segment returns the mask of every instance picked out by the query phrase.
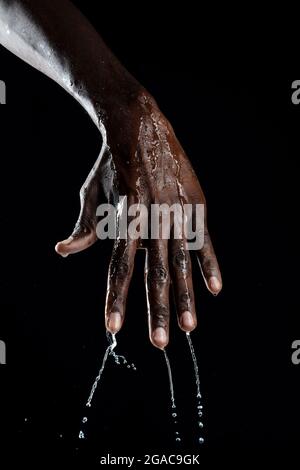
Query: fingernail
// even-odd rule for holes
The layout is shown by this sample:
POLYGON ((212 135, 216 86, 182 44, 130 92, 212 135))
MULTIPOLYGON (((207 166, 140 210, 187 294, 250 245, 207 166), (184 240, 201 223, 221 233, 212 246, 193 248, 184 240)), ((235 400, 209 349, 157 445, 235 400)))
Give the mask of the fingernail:
POLYGON ((211 276, 209 280, 209 288, 216 293, 217 293, 221 290, 222 286, 222 285, 218 278, 214 276, 211 276))
POLYGON ((112 312, 109 316, 108 323, 108 327, 113 333, 117 333, 120 330, 121 326, 121 316, 119 312, 112 312))
POLYGON ((155 343, 159 346, 163 347, 166 345, 167 341, 167 335, 165 329, 161 327, 159 327, 154 330, 152 338, 155 343))
POLYGON ((195 327, 195 323, 194 319, 192 315, 189 311, 185 311, 182 315, 180 321, 182 327, 188 329, 194 328, 195 327))
POLYGON ((60 242, 61 244, 66 245, 70 244, 73 240, 74 238, 75 237, 71 236, 70 237, 60 242))

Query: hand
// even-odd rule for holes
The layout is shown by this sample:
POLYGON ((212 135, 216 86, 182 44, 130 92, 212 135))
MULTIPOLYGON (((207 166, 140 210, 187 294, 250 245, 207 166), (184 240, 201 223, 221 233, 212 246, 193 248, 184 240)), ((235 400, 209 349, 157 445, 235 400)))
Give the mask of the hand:
MULTIPOLYGON (((117 204, 119 195, 127 195, 128 205, 139 202, 149 207, 151 203, 166 203, 170 205, 176 203, 205 204, 205 198, 197 178, 187 157, 178 141, 170 124, 161 112, 153 98, 145 90, 112 106, 105 121, 106 138, 101 155, 80 191, 81 209, 78 221, 72 234, 69 238, 57 244, 55 248, 60 255, 65 256, 84 250, 97 241, 96 229, 97 223, 96 209, 101 201, 103 190, 108 200, 117 204)), ((107 329, 112 333, 119 332, 124 320, 127 295, 133 270, 136 250, 141 247, 146 248, 145 276, 149 321, 149 332, 151 341, 157 348, 165 348, 169 339, 169 287, 171 281, 174 290, 179 326, 185 332, 191 331, 197 326, 190 254, 182 240, 171 239, 148 240, 146 244, 140 240, 129 239, 124 240, 116 238, 109 269, 105 316, 107 329)), ((222 287, 222 279, 207 227, 205 216, 204 246, 196 252, 200 267, 207 287, 212 294, 217 295, 222 287)))

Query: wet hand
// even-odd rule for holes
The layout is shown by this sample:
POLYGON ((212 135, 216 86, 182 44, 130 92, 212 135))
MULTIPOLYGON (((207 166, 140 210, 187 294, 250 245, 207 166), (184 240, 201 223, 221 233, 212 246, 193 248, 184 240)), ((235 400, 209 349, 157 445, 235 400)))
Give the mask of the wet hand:
MULTIPOLYGON (((126 196, 128 208, 133 204, 142 204, 150 210, 151 204, 193 204, 204 204, 206 213, 206 201, 198 180, 190 162, 175 135, 172 127, 151 96, 143 90, 137 95, 113 105, 104 122, 105 138, 101 154, 80 191, 81 208, 79 217, 71 236, 65 240, 58 243, 55 248, 60 255, 64 256, 85 250, 97 241, 97 224, 99 220, 96 214, 97 207, 103 202, 103 196, 117 207, 120 196, 126 196)), ((105 313, 106 328, 112 333, 117 333, 122 327, 125 317, 126 300, 134 266, 136 250, 142 248, 146 250, 145 277, 148 311, 150 340, 157 348, 163 348, 168 344, 169 336, 170 307, 169 303, 170 284, 174 292, 179 326, 183 331, 188 332, 196 328, 197 322, 192 275, 191 257, 185 239, 136 239, 129 236, 125 239, 119 238, 117 233, 109 269, 105 313)), ((203 246, 195 252, 207 289, 216 296, 222 289, 221 274, 209 234, 205 217, 203 240, 203 246)), ((118 216, 122 215, 122 208, 118 208, 118 216)))

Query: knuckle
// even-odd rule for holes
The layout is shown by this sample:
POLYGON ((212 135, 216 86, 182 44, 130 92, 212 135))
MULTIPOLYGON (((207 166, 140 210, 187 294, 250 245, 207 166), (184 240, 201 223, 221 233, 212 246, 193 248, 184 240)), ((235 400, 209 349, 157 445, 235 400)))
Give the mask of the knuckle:
POLYGON ((154 264, 156 265, 150 267, 148 273, 148 279, 150 283, 166 283, 169 279, 168 269, 161 263, 157 264, 154 264))
POLYGON ((129 272, 129 266, 128 262, 122 261, 118 263, 115 272, 115 277, 121 280, 124 280, 127 276, 129 272))
POLYGON ((128 255, 124 254, 122 258, 117 257, 116 253, 115 255, 112 259, 110 270, 110 276, 112 280, 120 280, 122 281, 126 279, 130 272, 131 266, 128 255))
POLYGON ((94 177, 88 177, 88 178, 85 182, 80 189, 79 194, 81 202, 83 203, 88 199, 94 201, 97 199, 99 191, 99 184, 96 178, 94 177))
POLYGON ((79 193, 80 199, 84 201, 85 200, 86 200, 88 192, 88 188, 87 185, 83 185, 80 189, 79 193))
POLYGON ((202 266, 205 271, 215 271, 216 269, 216 261, 214 256, 210 255, 211 256, 208 255, 204 256, 202 262, 202 266))
POLYGON ((107 312, 110 312, 116 310, 121 314, 122 314, 125 301, 125 297, 123 293, 119 291, 116 291, 115 287, 110 286, 108 292, 108 294, 105 307, 107 312))
POLYGON ((181 292, 178 297, 179 306, 180 308, 184 307, 189 307, 192 302, 193 304, 194 299, 193 294, 191 290, 186 290, 185 292, 181 292))
POLYGON ((82 214, 76 224, 73 231, 72 236, 75 238, 82 235, 83 234, 87 234, 91 232, 95 229, 95 222, 91 217, 86 214, 82 214))
POLYGON ((183 249, 181 248, 176 251, 174 258, 173 256, 173 265, 175 269, 179 269, 182 273, 182 274, 186 275, 190 273, 190 261, 188 253, 183 249))
POLYGON ((169 310, 165 305, 157 304, 151 307, 151 312, 152 320, 156 327, 163 327, 163 328, 167 327, 169 318, 169 310))

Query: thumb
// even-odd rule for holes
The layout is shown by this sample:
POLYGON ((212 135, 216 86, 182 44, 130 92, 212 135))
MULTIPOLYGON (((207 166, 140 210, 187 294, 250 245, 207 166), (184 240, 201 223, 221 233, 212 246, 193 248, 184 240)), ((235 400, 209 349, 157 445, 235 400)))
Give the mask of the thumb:
POLYGON ((59 241, 55 246, 55 251, 63 257, 67 257, 69 254, 73 254, 78 252, 83 251, 95 243, 97 239, 96 233, 94 230, 89 232, 85 232, 81 227, 80 230, 78 230, 69 237, 63 241, 59 241))
POLYGON ((66 239, 57 243, 55 247, 55 251, 62 256, 66 258, 69 254, 73 254, 85 250, 96 242, 97 238, 96 231, 96 212, 98 191, 94 185, 90 185, 87 191, 85 187, 80 191, 81 207, 79 218, 71 235, 66 239))

